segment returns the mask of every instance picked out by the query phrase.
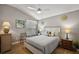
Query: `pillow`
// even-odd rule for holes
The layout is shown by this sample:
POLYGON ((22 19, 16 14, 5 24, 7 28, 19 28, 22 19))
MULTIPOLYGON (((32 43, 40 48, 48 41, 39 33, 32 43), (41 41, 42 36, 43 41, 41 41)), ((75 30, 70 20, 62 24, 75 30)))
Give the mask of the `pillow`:
POLYGON ((54 37, 55 36, 59 36, 59 32, 49 32, 47 33, 49 37, 50 36, 54 37))
POLYGON ((47 31, 41 31, 41 35, 43 35, 47 36, 47 34, 48 36, 47 31))
POLYGON ((51 34, 51 32, 47 32, 49 37, 53 36, 51 34))
POLYGON ((52 36, 56 36, 55 31, 54 33, 53 31, 52 36))

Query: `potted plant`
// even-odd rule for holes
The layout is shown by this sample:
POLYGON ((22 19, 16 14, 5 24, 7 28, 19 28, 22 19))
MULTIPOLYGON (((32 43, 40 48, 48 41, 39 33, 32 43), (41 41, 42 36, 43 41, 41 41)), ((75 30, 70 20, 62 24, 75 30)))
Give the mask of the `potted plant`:
POLYGON ((74 44, 76 49, 77 49, 78 52, 79 48, 79 44, 78 39, 75 44, 74 44))

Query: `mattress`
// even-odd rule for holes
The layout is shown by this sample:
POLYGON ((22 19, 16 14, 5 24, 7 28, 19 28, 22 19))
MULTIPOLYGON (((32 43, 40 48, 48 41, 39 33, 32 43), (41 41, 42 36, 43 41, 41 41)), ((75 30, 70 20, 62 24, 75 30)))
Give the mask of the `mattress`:
POLYGON ((50 37, 42 35, 38 36, 37 36, 26 38, 26 42, 34 47, 38 49, 44 53, 51 53, 58 45, 59 41, 59 37, 50 37))

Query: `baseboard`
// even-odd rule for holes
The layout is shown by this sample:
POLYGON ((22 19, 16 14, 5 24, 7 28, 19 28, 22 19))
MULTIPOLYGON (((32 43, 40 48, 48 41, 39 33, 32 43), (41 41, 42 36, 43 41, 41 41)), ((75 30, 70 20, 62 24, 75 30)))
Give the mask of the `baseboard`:
POLYGON ((17 42, 13 42, 12 45, 14 45, 18 43, 20 43, 20 41, 15 41, 17 42))

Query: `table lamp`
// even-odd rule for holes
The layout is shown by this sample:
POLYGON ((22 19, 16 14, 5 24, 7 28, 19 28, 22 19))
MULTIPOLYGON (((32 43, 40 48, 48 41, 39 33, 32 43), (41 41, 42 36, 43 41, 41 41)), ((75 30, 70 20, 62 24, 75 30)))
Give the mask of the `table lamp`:
POLYGON ((10 23, 6 21, 5 23, 4 21, 2 25, 4 33, 8 33, 10 29, 10 23))
POLYGON ((66 38, 67 39, 69 39, 69 33, 71 32, 71 28, 65 28, 66 38))

